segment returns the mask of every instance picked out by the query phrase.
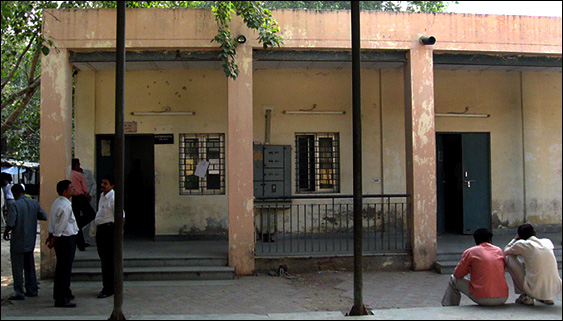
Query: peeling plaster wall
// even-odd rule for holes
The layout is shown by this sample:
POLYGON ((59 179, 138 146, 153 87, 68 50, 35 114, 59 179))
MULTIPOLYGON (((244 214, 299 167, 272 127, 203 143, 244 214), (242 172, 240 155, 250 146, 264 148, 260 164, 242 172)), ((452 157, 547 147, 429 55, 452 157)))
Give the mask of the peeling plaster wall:
POLYGON ((520 73, 495 71, 435 71, 436 113, 462 112, 469 106, 469 113, 479 113, 490 114, 490 118, 460 118, 436 117, 436 132, 489 132, 491 140, 491 172, 493 229, 500 226, 514 227, 526 221, 538 224, 561 224, 561 73, 527 72, 523 74, 522 89, 520 73), (524 164, 523 149, 526 160, 524 164), (527 202, 526 214, 524 207, 527 202))
MULTIPOLYGON (((265 135, 265 124, 264 107, 274 107, 271 125, 271 145, 292 145, 292 193, 295 194, 295 133, 339 133, 340 145, 341 183, 340 190, 342 194, 352 194, 352 139, 351 72, 347 70, 258 70, 254 72, 254 141, 263 143, 265 135), (344 110, 346 115, 297 115, 283 114, 285 110, 312 109, 314 104, 318 105, 314 110, 344 110)), ((363 152, 364 194, 382 193, 382 184, 372 180, 376 179, 383 180, 381 176, 380 137, 380 121, 379 74, 378 70, 363 70, 362 75, 362 106, 363 152)))
POLYGON ((524 144, 526 207, 526 221, 537 224, 562 224, 562 218, 562 77, 562 73, 522 72, 524 132, 524 144))
MULTIPOLYGON (((221 70, 162 70, 160 71, 132 71, 126 73, 125 96, 125 122, 137 122, 137 134, 174 133, 174 144, 166 145, 155 145, 155 235, 227 234, 228 207, 227 196, 179 195, 179 134, 188 133, 226 133, 226 80, 221 70), (195 116, 132 116, 131 111, 161 111, 168 107, 173 111, 195 111, 195 116)), ((114 132, 115 77, 113 72, 100 71, 91 74, 95 79, 95 134, 110 134, 114 132)))

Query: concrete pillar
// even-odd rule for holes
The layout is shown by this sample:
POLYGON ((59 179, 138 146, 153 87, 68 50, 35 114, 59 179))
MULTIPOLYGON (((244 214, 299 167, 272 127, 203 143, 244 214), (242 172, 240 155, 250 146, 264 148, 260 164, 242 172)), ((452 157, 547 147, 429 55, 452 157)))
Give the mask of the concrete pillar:
POLYGON ((229 265, 235 268, 236 275, 251 275, 254 270, 254 224, 253 181, 253 124, 252 47, 248 44, 241 44, 237 50, 237 62, 239 69, 239 74, 236 80, 228 79, 228 128, 227 151, 228 183, 229 235, 229 265))
MULTIPOLYGON (((42 56, 41 93, 41 119, 40 162, 41 166, 40 175, 40 203, 43 209, 49 214, 52 203, 57 198, 56 185, 60 180, 70 179, 72 144, 72 69, 68 59, 68 51, 64 49, 53 50, 46 56, 42 56)), ((54 276, 55 262, 55 253, 53 249, 48 249, 43 242, 48 236, 47 223, 41 222, 41 266, 40 275, 42 279, 54 276)))
POLYGON ((405 87, 405 115, 407 192, 410 196, 408 201, 411 243, 413 256, 413 270, 426 270, 431 268, 437 257, 436 226, 437 208, 436 185, 435 132, 434 109, 434 87, 432 50, 427 46, 421 45, 410 50, 409 57, 404 69, 405 75, 404 83, 405 87))

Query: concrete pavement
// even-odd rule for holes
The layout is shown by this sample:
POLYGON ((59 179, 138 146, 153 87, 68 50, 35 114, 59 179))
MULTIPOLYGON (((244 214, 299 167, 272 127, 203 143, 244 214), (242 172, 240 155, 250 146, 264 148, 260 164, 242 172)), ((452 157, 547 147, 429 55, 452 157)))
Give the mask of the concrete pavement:
MULTIPOLYGON (((512 290, 512 281, 508 282, 511 292, 508 304, 500 307, 479 307, 463 296, 460 307, 440 307, 440 301, 449 276, 427 271, 421 272, 364 272, 364 304, 375 313, 371 316, 345 317, 353 305, 353 274, 349 272, 326 272, 285 277, 269 276, 248 276, 225 281, 141 282, 125 282, 123 312, 128 320, 214 320, 274 320, 278 319, 293 320, 359 319, 363 320, 430 319, 508 319, 561 320, 562 310, 561 294, 556 298, 554 306, 546 306, 540 303, 530 307, 514 304, 515 296, 512 290)), ((101 285, 96 282, 75 282, 72 286, 78 307, 71 309, 53 308, 52 282, 43 280, 39 297, 18 301, 6 301, 3 297, 1 315, 3 320, 96 320, 107 319, 113 310, 113 297, 102 299, 95 298, 101 285)))
MULTIPOLYGON (((287 275, 283 277, 263 275, 243 277, 221 281, 191 281, 125 282, 123 311, 127 319, 136 320, 158 319, 163 320, 272 320, 276 319, 295 320, 359 319, 363 320, 380 319, 386 320, 407 319, 508 319, 561 320, 562 310, 562 294, 557 295, 554 306, 546 306, 540 303, 530 307, 514 304, 516 296, 513 292, 513 285, 509 275, 505 274, 510 290, 510 296, 506 305, 499 307, 479 307, 462 295, 461 307, 441 307, 440 302, 450 275, 440 275, 433 271, 379 272, 363 272, 363 300, 365 305, 374 312, 374 316, 346 317, 353 304, 353 273, 346 271, 326 271, 302 274, 291 274, 287 275)), ((13 292, 11 284, 6 281, 12 272, 4 267, 3 254, 1 320, 95 320, 108 319, 113 309, 113 297, 102 299, 95 298, 101 287, 101 282, 73 282, 72 287, 77 307, 72 309, 53 308, 52 296, 53 286, 51 280, 41 280, 39 296, 21 301, 10 301, 6 300, 13 292)), ((2 241, 2 252, 10 248, 5 246, 6 241, 2 241)), ((95 248, 91 247, 86 250, 95 252, 95 248)))

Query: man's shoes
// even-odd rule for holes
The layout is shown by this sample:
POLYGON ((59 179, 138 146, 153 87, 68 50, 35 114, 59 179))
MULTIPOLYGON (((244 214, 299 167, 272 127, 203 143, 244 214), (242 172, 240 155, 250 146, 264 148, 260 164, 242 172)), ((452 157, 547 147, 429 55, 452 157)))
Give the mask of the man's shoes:
POLYGON ((113 293, 109 294, 102 292, 100 292, 97 297, 99 299, 105 298, 109 297, 113 295, 113 293))
POLYGON ((549 305, 554 305, 554 301, 552 300, 536 300, 544 304, 549 305))
POLYGON ((515 302, 521 304, 525 305, 530 306, 534 305, 534 299, 529 296, 525 294, 521 294, 519 298, 517 298, 515 302))
POLYGON ((54 306, 57 307, 68 308, 72 308, 76 307, 76 304, 68 301, 64 301, 58 302, 56 300, 54 306))
POLYGON ((25 300, 25 296, 16 294, 17 295, 13 295, 8 298, 8 300, 25 300))
POLYGON ((39 294, 35 293, 26 292, 25 295, 27 297, 37 297, 38 295, 39 294))

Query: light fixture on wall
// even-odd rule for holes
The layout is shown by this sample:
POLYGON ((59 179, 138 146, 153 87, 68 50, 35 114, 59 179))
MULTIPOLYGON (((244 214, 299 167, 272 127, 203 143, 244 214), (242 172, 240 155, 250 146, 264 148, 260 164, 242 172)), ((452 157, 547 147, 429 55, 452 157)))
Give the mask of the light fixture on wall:
POLYGON ((176 111, 178 112, 171 111, 170 107, 166 107, 163 111, 157 111, 137 112, 131 112, 131 115, 138 116, 190 116, 195 115, 195 112, 189 111, 176 111))
POLYGON ((486 114, 466 113, 469 111, 469 107, 466 106, 464 112, 457 112, 439 113, 435 113, 435 117, 460 117, 479 118, 486 118, 490 117, 490 114, 486 114))
POLYGON ((317 104, 314 104, 312 108, 307 110, 299 109, 301 110, 286 110, 282 112, 285 114, 306 114, 313 115, 311 114, 326 115, 342 115, 346 113, 345 111, 335 110, 314 110, 317 106, 317 104))

